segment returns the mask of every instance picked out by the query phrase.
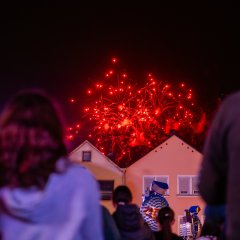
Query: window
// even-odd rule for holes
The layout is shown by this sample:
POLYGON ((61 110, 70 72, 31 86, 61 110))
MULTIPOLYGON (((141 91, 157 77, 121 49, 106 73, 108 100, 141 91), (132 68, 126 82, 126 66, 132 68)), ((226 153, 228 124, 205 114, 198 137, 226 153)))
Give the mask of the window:
POLYGON ((186 239, 190 237, 191 235, 192 237, 192 226, 190 222, 188 222, 186 216, 182 215, 179 215, 178 218, 178 235, 184 238, 185 239, 186 237, 186 239))
POLYGON ((199 192, 197 184, 198 184, 198 176, 192 175, 179 175, 178 178, 178 195, 185 196, 199 196, 199 192))
POLYGON ((190 177, 187 176, 187 177, 180 176, 182 177, 178 177, 178 194, 181 195, 190 195, 190 177))
MULTIPOLYGON (((153 180, 160 181, 168 184, 169 186, 169 176, 163 175, 147 175, 143 176, 143 195, 149 194, 148 193, 150 189, 151 184, 153 180)), ((169 189, 168 189, 165 194, 165 195, 169 195, 169 189)))
POLYGON ((100 188, 101 200, 110 200, 112 199, 112 195, 114 188, 114 180, 98 180, 99 186, 100 188))
POLYGON ((192 176, 192 194, 195 195, 200 195, 198 187, 198 176, 192 176))
POLYGON ((91 151, 83 151, 82 154, 82 161, 89 162, 91 162, 91 151))

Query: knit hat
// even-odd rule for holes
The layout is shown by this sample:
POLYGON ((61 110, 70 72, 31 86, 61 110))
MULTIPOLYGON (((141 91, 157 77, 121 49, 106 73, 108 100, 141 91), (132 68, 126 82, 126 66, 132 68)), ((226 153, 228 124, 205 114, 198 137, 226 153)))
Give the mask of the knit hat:
POLYGON ((169 188, 167 183, 162 182, 158 181, 153 180, 155 181, 152 182, 152 186, 155 185, 160 188, 164 189, 168 189, 169 188))
POLYGON ((196 206, 192 206, 189 208, 189 212, 192 213, 198 213, 201 209, 197 204, 196 206))

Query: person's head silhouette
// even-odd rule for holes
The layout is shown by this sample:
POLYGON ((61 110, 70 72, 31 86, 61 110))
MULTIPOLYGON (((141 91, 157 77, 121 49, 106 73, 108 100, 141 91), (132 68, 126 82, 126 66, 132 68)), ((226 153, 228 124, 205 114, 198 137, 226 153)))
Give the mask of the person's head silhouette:
POLYGON ((63 126, 59 110, 55 103, 47 94, 40 90, 34 89, 20 91, 16 96, 12 98, 3 111, 0 120, 0 186, 23 187, 36 186, 40 188, 44 187, 51 172, 56 171, 56 162, 61 156, 66 155, 66 147, 64 141, 64 137, 63 126))

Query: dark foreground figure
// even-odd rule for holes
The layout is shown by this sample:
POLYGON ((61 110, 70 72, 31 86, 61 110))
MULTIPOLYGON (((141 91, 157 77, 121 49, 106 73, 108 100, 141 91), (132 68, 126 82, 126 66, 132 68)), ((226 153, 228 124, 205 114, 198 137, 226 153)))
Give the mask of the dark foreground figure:
POLYGON ((3 240, 14 240, 18 239, 27 240, 48 240, 52 239, 57 240, 102 240, 101 209, 99 203, 99 193, 96 181, 87 169, 70 163, 66 155, 67 153, 64 141, 64 135, 62 122, 55 102, 53 102, 49 96, 38 90, 22 91, 17 95, 7 104, 0 117, 0 232, 3 240))
POLYGON ((117 210, 113 213, 113 217, 120 232, 122 239, 123 240, 154 240, 154 236, 151 230, 148 226, 144 221, 141 214, 140 213, 139 207, 136 205, 131 203, 132 201, 132 195, 130 190, 127 186, 123 185, 122 186, 118 186, 114 191, 113 196, 113 203, 117 210))
POLYGON ((225 229, 226 239, 231 240, 240 240, 240 161, 240 91, 227 97, 222 103, 214 118, 205 144, 203 157, 204 155, 202 166, 200 172, 200 180, 199 187, 200 193, 207 204, 207 205, 217 209, 222 206, 226 206, 226 216, 223 229, 225 229))

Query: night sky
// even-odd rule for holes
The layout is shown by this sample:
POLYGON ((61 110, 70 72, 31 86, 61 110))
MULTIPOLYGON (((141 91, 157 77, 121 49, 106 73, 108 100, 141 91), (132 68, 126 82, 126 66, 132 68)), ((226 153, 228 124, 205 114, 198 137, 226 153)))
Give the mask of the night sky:
POLYGON ((240 86, 239 73, 239 29, 238 9, 229 5, 223 4, 219 1, 209 1, 209 5, 193 6, 195 5, 165 7, 158 5, 145 4, 129 5, 120 4, 110 5, 98 5, 86 6, 65 4, 52 6, 43 3, 30 5, 19 4, 2 9, 0 49, 1 53, 0 76, 1 81, 0 100, 1 107, 6 99, 19 89, 27 87, 42 87, 59 99, 65 111, 69 111, 66 103, 71 96, 81 96, 84 103, 83 90, 95 79, 101 77, 113 56, 118 57, 122 65, 132 77, 141 81, 148 72, 152 72, 160 78, 177 82, 184 81, 194 90, 195 94, 203 106, 215 106, 216 102, 231 92, 238 90, 240 86))

